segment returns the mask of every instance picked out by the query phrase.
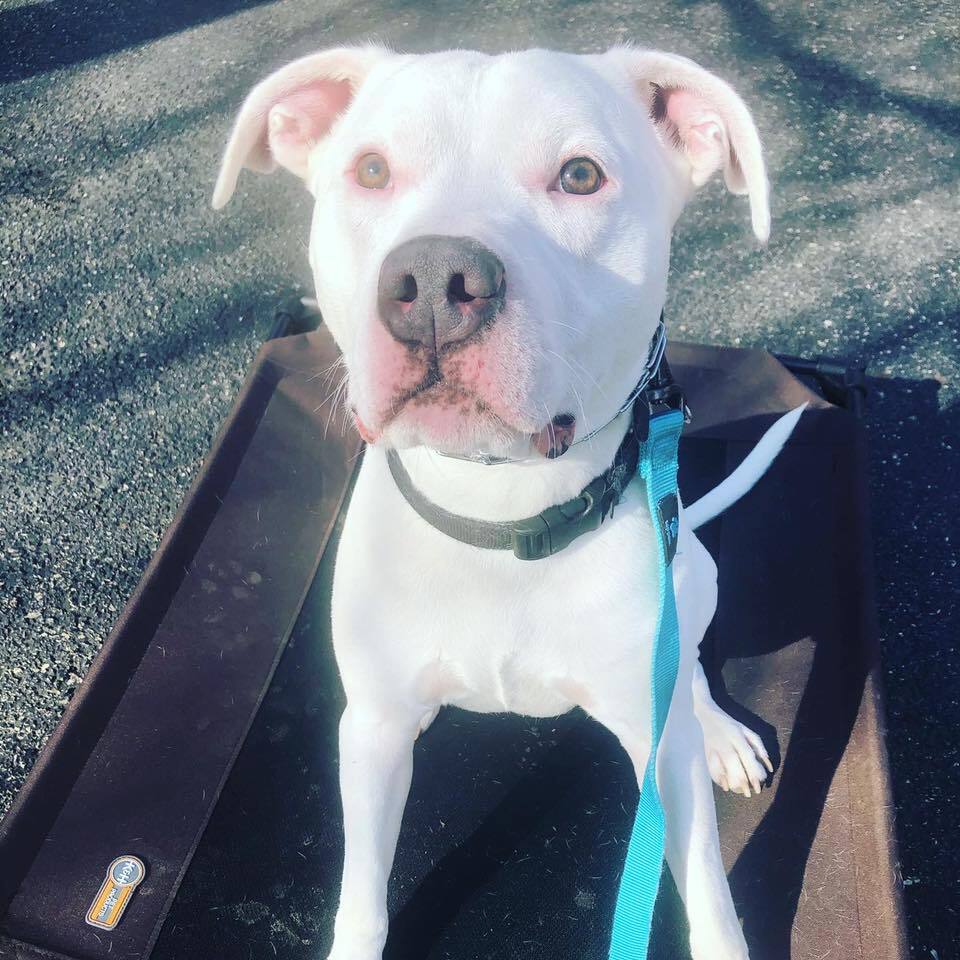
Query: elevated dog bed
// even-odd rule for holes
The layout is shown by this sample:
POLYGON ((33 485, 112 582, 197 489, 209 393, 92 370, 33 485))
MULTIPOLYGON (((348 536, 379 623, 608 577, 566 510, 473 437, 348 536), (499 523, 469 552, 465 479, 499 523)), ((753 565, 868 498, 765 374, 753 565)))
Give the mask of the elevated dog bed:
MULTIPOLYGON (((329 595, 336 540, 361 444, 323 402, 335 349, 324 330, 274 339, 263 348, 211 455, 141 583, 0 829, 0 958, 76 960, 322 958, 329 947, 341 865, 341 814, 336 782, 336 727, 343 700, 329 641, 329 595), (114 930, 93 927, 84 920, 111 863, 124 855, 143 860, 147 872, 114 930)), ((701 655, 720 703, 760 731, 778 765, 770 786, 758 799, 718 794, 721 838, 735 898, 754 957, 764 960, 899 960, 906 957, 877 666, 862 434, 854 414, 826 400, 765 352, 672 344, 670 362, 695 414, 681 447, 681 491, 689 502, 729 473, 774 418, 805 399, 812 405, 774 467, 749 496, 701 532, 720 567, 720 608, 701 655)), ((386 956, 392 960, 582 960, 606 957, 615 892, 636 799, 632 768, 611 734, 578 712, 547 721, 446 710, 421 739, 390 890, 391 930, 386 956)), ((651 955, 662 959, 687 957, 685 922, 676 892, 667 881, 659 899, 651 955)), ((795 361, 798 372, 817 376, 835 401, 857 395, 857 383, 838 368, 795 361)))

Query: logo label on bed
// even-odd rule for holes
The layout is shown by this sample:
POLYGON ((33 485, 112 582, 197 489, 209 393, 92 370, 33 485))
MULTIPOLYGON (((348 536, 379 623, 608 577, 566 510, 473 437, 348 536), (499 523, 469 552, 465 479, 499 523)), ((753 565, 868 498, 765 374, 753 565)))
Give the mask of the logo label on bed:
POLYGON ((136 888, 146 876, 145 864, 136 856, 126 855, 118 858, 111 863, 99 892, 90 907, 85 918, 89 925, 106 930, 113 930, 120 921, 127 906, 136 888))

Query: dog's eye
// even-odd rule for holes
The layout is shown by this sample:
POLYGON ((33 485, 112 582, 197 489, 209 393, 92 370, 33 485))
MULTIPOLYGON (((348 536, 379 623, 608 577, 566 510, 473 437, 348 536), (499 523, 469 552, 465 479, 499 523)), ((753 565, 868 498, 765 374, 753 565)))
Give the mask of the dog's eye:
POLYGON ((584 195, 595 193, 603 185, 604 177, 602 170, 594 161, 585 157, 577 157, 567 161, 561 169, 559 179, 560 188, 569 194, 584 195))
POLYGON ((390 171, 386 159, 378 153, 369 153, 362 156, 359 160, 356 167, 356 181, 363 187, 369 189, 383 189, 388 185, 390 178, 390 171))

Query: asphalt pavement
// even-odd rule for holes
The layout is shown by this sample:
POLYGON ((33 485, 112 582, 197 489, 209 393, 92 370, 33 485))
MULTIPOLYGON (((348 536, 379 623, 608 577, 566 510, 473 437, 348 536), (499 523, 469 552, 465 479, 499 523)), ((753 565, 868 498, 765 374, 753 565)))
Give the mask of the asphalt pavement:
POLYGON ((342 2, 105 2, 0 0, 0 813, 8 805, 157 546, 269 326, 272 303, 296 285, 309 289, 305 247, 310 208, 308 194, 286 177, 243 177, 234 202, 220 215, 209 209, 210 190, 233 113, 254 81, 295 56, 331 44, 375 38, 410 52, 463 45, 492 51, 537 45, 587 52, 627 40, 692 56, 730 81, 751 105, 766 147, 773 189, 773 235, 765 249, 751 240, 745 203, 712 184, 688 211, 676 236, 668 312, 673 337, 866 362, 873 379, 868 416, 877 579, 898 826, 914 956, 949 958, 960 941, 956 847, 960 836, 960 667, 957 662, 960 415, 958 140, 960 136, 960 28, 954 4, 925 2, 620 2, 342 2))

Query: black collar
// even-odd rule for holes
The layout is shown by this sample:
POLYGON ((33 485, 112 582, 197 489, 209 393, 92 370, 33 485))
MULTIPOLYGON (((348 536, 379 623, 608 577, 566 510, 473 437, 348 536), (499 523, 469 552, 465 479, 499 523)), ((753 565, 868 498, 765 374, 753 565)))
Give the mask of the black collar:
POLYGON ((680 409, 688 415, 682 392, 673 380, 668 363, 663 356, 652 379, 634 401, 631 422, 610 466, 593 480, 573 499, 546 509, 533 517, 507 522, 484 521, 451 513, 429 500, 413 483, 397 452, 391 449, 387 453, 388 464, 395 483, 409 505, 435 529, 460 542, 485 549, 512 550, 519 559, 530 560, 542 559, 557 553, 583 534, 596 529, 621 501, 627 486, 637 471, 641 443, 647 439, 650 418, 666 411, 680 409))

